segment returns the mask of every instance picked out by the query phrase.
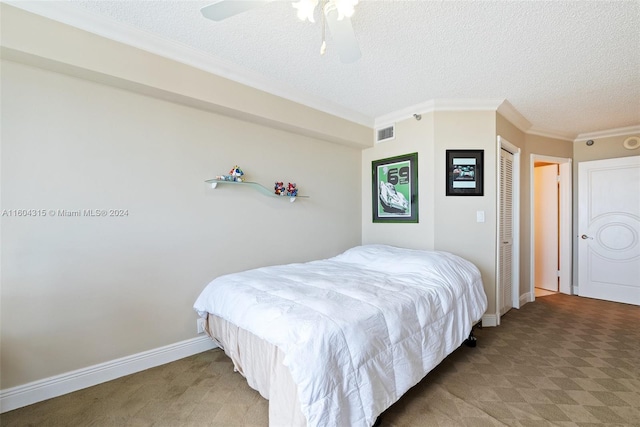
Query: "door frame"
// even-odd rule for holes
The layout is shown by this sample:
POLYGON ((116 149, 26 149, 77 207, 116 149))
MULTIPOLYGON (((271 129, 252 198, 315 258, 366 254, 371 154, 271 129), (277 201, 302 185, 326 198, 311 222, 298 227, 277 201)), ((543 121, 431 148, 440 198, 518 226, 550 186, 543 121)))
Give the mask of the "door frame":
POLYGON ((500 153, 503 148, 513 155, 513 173, 512 177, 513 191, 513 203, 512 210, 513 220, 512 225, 513 229, 512 258, 512 306, 516 309, 520 309, 520 275, 519 271, 520 247, 520 189, 521 149, 510 142, 501 136, 497 136, 497 160, 498 170, 496 206, 497 218, 496 249, 496 325, 500 325, 500 296, 502 292, 500 288, 500 234, 499 230, 501 218, 500 217, 500 187, 501 183, 500 168, 500 153))
POLYGON ((559 255, 560 259, 559 266, 559 293, 573 295, 572 280, 572 246, 573 242, 572 235, 572 159, 540 155, 531 153, 530 158, 530 234, 530 287, 528 301, 535 301, 535 220, 534 203, 535 189, 534 168, 536 162, 558 163, 559 169, 560 182, 559 189, 560 193, 559 198, 559 255))

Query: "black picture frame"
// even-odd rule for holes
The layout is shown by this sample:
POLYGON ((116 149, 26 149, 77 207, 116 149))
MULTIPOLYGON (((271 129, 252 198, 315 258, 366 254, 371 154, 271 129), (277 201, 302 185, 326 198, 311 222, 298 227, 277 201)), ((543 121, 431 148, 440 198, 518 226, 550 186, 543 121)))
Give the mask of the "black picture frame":
POLYGON ((484 150, 446 150, 446 196, 483 196, 484 181, 483 176, 484 150))
POLYGON ((372 161, 372 219, 374 223, 419 223, 418 208, 418 152, 372 161))

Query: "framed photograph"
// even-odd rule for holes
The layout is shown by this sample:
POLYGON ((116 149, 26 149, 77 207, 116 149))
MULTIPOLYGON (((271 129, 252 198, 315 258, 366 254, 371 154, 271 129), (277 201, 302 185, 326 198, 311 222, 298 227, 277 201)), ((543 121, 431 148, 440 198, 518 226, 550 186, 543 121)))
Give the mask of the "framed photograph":
POLYGON ((446 196, 483 196, 483 158, 484 150, 446 150, 446 169, 447 173, 446 180, 446 196))
POLYGON ((374 223, 391 222, 401 223, 399 222, 418 223, 418 168, 417 164, 418 152, 405 155, 373 161, 372 166, 372 210, 374 223))

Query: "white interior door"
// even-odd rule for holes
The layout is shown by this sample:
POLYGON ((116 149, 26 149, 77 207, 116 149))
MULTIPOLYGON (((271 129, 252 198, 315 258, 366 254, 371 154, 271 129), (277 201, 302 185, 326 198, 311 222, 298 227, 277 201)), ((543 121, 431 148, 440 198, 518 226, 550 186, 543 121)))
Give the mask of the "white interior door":
POLYGON ((550 165, 538 166, 534 167, 535 189, 534 201, 535 225, 535 287, 551 291, 558 292, 559 250, 559 203, 558 180, 558 165, 552 164, 550 165))
POLYGON ((589 297, 626 303, 640 305, 640 156, 583 162, 579 163, 579 222, 578 226, 579 278, 579 295, 589 297))
POLYGON ((505 150, 500 150, 500 217, 499 232, 500 236, 499 255, 499 262, 500 268, 499 281, 500 289, 499 294, 500 298, 499 305, 501 316, 513 307, 513 275, 512 268, 513 244, 513 155, 505 150))

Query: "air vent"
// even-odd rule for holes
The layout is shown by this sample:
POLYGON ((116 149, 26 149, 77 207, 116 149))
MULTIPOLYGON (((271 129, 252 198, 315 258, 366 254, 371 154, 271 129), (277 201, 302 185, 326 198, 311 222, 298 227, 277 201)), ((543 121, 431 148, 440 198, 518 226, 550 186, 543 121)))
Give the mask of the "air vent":
POLYGON ((377 135, 376 142, 382 142, 394 139, 395 137, 395 124, 377 130, 377 135))

